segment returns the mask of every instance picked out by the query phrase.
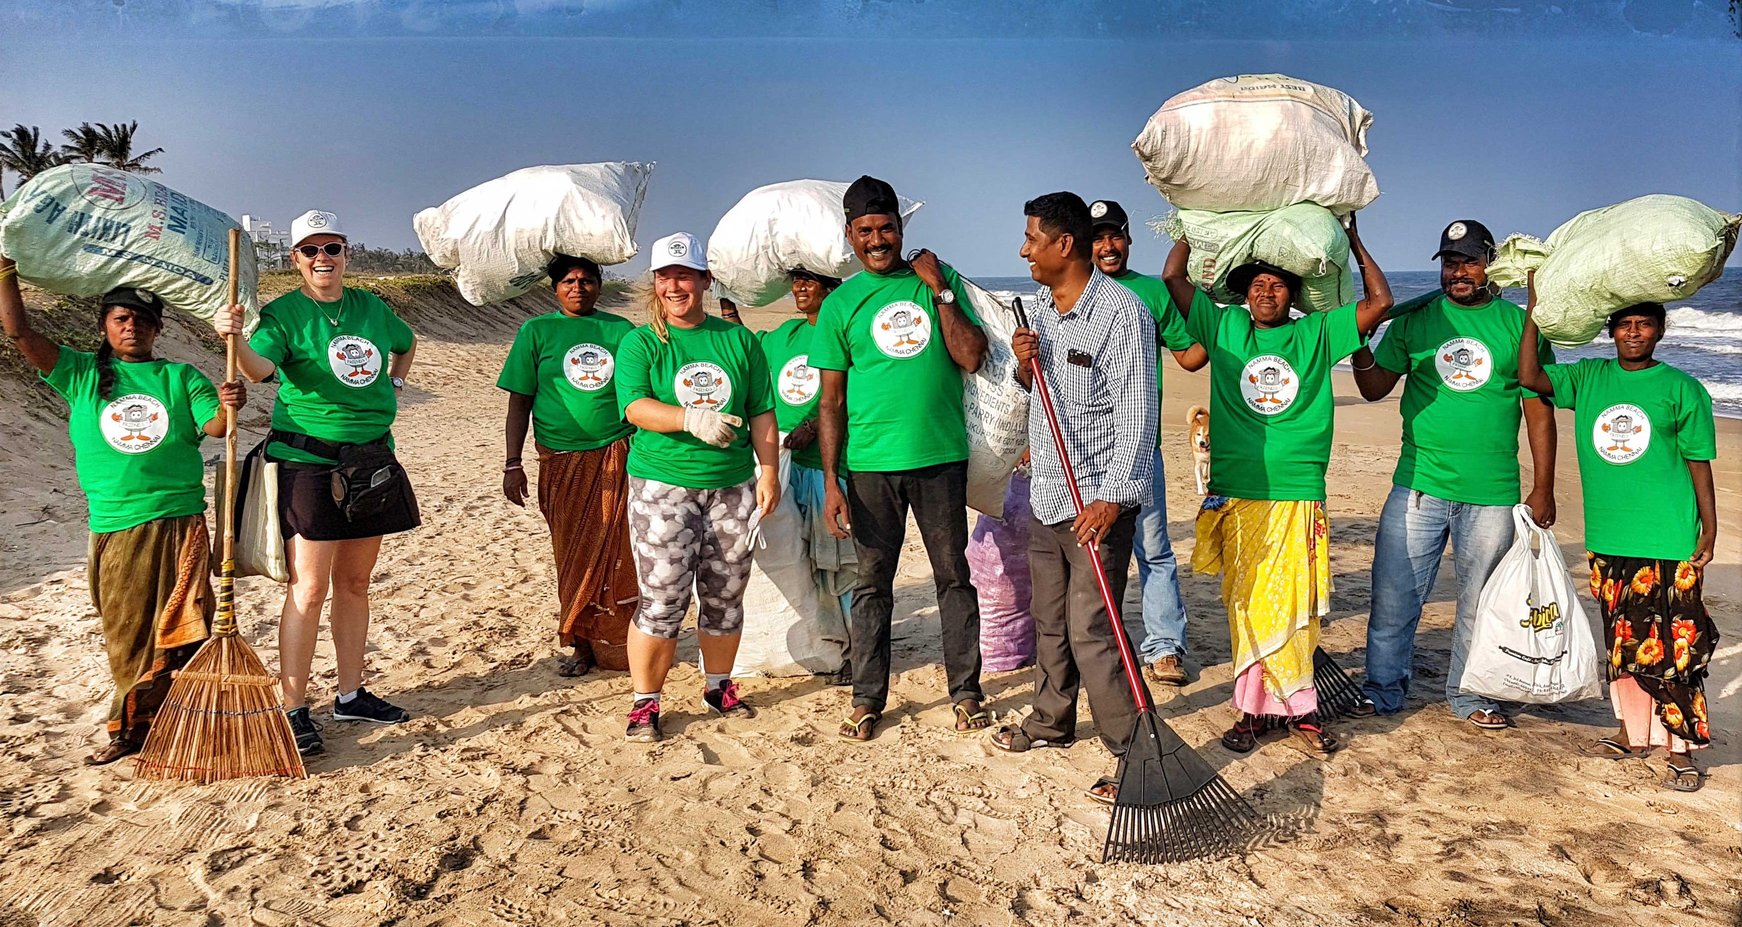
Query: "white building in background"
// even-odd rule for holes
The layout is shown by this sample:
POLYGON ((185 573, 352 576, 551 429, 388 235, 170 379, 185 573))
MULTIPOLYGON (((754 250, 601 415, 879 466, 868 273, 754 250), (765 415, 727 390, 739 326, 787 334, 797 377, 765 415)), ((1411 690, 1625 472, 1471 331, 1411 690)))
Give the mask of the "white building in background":
POLYGON ((242 229, 254 244, 257 257, 264 266, 275 268, 287 267, 288 253, 288 232, 274 229, 271 223, 248 214, 244 214, 240 218, 242 229))

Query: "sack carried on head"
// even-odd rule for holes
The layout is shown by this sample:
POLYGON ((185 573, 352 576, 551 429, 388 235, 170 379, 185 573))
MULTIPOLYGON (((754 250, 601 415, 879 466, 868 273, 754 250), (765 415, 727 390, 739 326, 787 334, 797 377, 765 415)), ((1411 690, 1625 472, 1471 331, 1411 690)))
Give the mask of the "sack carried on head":
POLYGON ((1221 304, 1245 304, 1247 293, 1230 288, 1228 275, 1239 266, 1258 260, 1302 277, 1302 286, 1294 304, 1304 312, 1325 311, 1356 301, 1356 290, 1349 266, 1350 254, 1348 237, 1334 214, 1315 204, 1303 203, 1268 212, 1219 213, 1182 209, 1175 212, 1162 226, 1166 234, 1177 240, 1183 237, 1192 246, 1188 267, 1193 284, 1221 304))
POLYGON ((653 164, 638 161, 528 167, 464 191, 441 205, 420 211, 413 220, 419 240, 433 262, 442 268, 457 269, 456 286, 463 297, 476 306, 517 297, 545 278, 545 268, 557 253, 587 258, 603 266, 625 262, 636 254, 635 226, 653 164))
POLYGON ((1149 180, 1175 207, 1224 212, 1270 210, 1305 202, 1316 203, 1341 216, 1364 207, 1380 195, 1378 185, 1364 159, 1372 114, 1347 94, 1325 86, 1279 74, 1261 74, 1215 79, 1171 98, 1153 114, 1132 146, 1149 180))
MULTIPOLYGON (((806 179, 761 186, 747 194, 720 219, 708 242, 708 264, 717 281, 741 304, 757 308, 774 302, 789 293, 788 272, 796 268, 839 279, 863 269, 845 236, 842 202, 848 183, 806 179)), ((904 224, 924 203, 900 197, 899 208, 904 224)))
MULTIPOLYGON (((129 286, 152 291, 173 309, 207 320, 228 304, 228 232, 240 225, 228 216, 166 186, 105 165, 84 163, 59 166, 35 175, 0 205, 0 254, 17 262, 19 278, 52 292, 76 296, 100 296, 118 287, 129 286)), ((240 253, 239 292, 246 316, 245 327, 252 329, 257 311, 257 267, 252 247, 240 253)))

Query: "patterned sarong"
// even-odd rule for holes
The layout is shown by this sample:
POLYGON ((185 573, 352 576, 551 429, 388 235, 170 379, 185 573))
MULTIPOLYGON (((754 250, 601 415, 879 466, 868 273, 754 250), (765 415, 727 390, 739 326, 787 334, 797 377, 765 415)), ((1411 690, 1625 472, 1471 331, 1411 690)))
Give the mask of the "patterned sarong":
POLYGON ((540 449, 537 491, 539 509, 549 525, 558 578, 559 616, 559 644, 570 648, 578 641, 590 642, 597 665, 608 670, 627 670, 626 638, 628 626, 639 598, 627 520, 627 438, 593 451, 556 452, 540 449))
POLYGON ((1222 595, 1228 615, 1236 679, 1254 671, 1261 676, 1262 686, 1236 685, 1235 707, 1249 714, 1302 714, 1316 706, 1316 693, 1312 692, 1313 653, 1318 644, 1321 618, 1328 613, 1330 593, 1327 522, 1323 502, 1249 500, 1209 496, 1198 516, 1192 566, 1195 572, 1222 575, 1222 595))
POLYGON ((1604 629, 1612 701, 1634 747, 1665 746, 1677 752, 1710 744, 1710 732, 1704 686, 1719 633, 1702 600, 1703 574, 1688 562, 1615 556, 1589 551, 1591 595, 1597 600, 1604 629))
POLYGON ((109 733, 140 744, 171 683, 171 673, 185 665, 207 637, 214 608, 214 595, 209 577, 210 543, 204 514, 159 519, 118 531, 90 535, 88 547, 88 580, 93 604, 100 615, 109 665, 115 687, 107 726, 109 733))

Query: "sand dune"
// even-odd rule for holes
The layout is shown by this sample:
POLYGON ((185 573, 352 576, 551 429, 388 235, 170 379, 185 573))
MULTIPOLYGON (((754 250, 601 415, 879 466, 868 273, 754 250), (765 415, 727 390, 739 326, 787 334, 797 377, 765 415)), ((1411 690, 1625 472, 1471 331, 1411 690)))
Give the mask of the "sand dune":
MULTIPOLYGON (((629 686, 623 673, 560 679, 554 670, 554 582, 542 520, 500 498, 502 395, 492 386, 513 328, 514 310, 480 319, 420 288, 395 297, 425 334, 396 435, 423 505, 425 527, 387 542, 377 573, 369 684, 418 716, 394 729, 325 723, 329 754, 312 762, 307 781, 249 781, 201 787, 134 782, 125 764, 94 771, 79 763, 100 735, 108 679, 83 575, 84 513, 64 435, 39 387, 0 380, 0 745, 0 925, 247 924, 920 924, 1441 925, 1736 924, 1742 899, 1738 722, 1742 717, 1738 428, 1721 426, 1720 496, 1724 535, 1707 596, 1725 638, 1711 688, 1718 746, 1704 755, 1714 777, 1694 796, 1660 791, 1661 764, 1581 759, 1575 747, 1613 726, 1606 702, 1527 712, 1514 732, 1485 733, 1453 719, 1440 700, 1454 587, 1448 563, 1423 624, 1418 687, 1405 714, 1341 726, 1350 747, 1324 763, 1279 740, 1240 758, 1214 744, 1232 719, 1226 626, 1214 579, 1184 574, 1197 679, 1162 704, 1164 715, 1261 813, 1294 826, 1294 835, 1239 858, 1150 868, 1098 864, 1107 813, 1080 793, 1110 762, 1096 742, 1012 758, 950 731, 929 575, 916 541, 898 579, 895 683, 889 719, 873 743, 857 747, 833 736, 847 696, 812 679, 746 680, 760 717, 727 723, 704 715, 692 640, 668 689, 667 741, 650 749, 621 742, 629 686)), ((1398 442, 1396 404, 1363 405, 1343 382, 1331 505, 1336 598, 1324 645, 1348 668, 1361 665, 1372 536, 1398 442)), ((1181 419, 1205 391, 1204 378, 1171 371, 1164 412, 1174 541, 1188 553, 1194 503, 1181 419)), ((255 578, 241 582, 243 630, 273 666, 280 587, 255 578)), ((1573 455, 1563 421, 1559 535, 1573 554, 1580 526, 1573 455)), ((1031 679, 1022 671, 987 678, 992 707, 1005 716, 1025 711, 1031 679)), ((310 695, 322 717, 333 699, 331 649, 322 642, 310 695)), ((199 349, 195 335, 173 330, 166 351, 183 359, 199 349)), ((247 423, 263 426, 271 388, 256 388, 247 423)), ((772 327, 783 308, 754 312, 753 326, 772 327)))

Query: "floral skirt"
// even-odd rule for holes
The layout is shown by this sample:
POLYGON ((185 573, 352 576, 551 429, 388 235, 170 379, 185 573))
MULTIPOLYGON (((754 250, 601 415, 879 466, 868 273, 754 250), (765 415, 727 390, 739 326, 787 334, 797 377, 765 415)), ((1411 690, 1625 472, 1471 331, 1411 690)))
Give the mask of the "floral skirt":
MULTIPOLYGON (((1719 634, 1702 600, 1702 574, 1687 562, 1616 556, 1587 552, 1591 568, 1590 589, 1599 606, 1608 654, 1608 678, 1612 683, 1629 678, 1654 702, 1657 717, 1667 732, 1695 745, 1708 745, 1710 738, 1704 683, 1719 634)), ((1638 739, 1646 732, 1629 727, 1629 738, 1638 739)))

